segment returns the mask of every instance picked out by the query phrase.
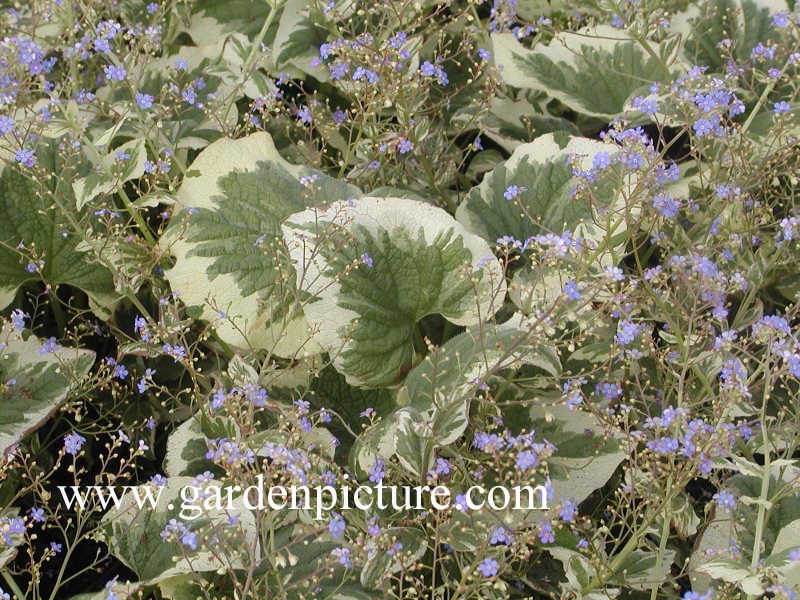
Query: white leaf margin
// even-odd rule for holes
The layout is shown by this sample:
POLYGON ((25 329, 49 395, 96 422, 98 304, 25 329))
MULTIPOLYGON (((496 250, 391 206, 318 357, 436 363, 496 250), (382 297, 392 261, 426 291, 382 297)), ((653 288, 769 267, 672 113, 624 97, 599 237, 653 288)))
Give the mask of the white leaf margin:
MULTIPOLYGON (((360 225, 375 237, 382 229, 391 232, 403 229, 415 234, 421 229, 427 243, 432 244, 439 233, 451 229, 462 239, 464 247, 471 253, 473 272, 483 269, 483 279, 479 288, 480 294, 475 309, 456 314, 442 314, 452 323, 463 326, 474 325, 491 317, 501 306, 507 290, 503 269, 487 242, 480 237, 470 232, 443 209, 421 202, 405 198, 373 197, 368 196, 352 201, 337 201, 323 209, 312 208, 290 216, 281 228, 297 273, 298 288, 320 299, 304 308, 307 320, 315 335, 316 343, 330 353, 335 354, 334 365, 341 368, 341 356, 350 347, 345 330, 360 316, 354 311, 338 306, 337 301, 341 288, 340 283, 326 274, 329 266, 319 252, 309 253, 313 246, 307 228, 317 223, 333 223, 350 227, 360 225)), ((359 382, 348 376, 348 383, 356 386, 359 382)))
MULTIPOLYGON (((203 277, 214 261, 214 257, 188 256, 195 245, 171 234, 168 229, 160 242, 176 259, 175 265, 165 273, 173 290, 179 292, 180 297, 187 306, 202 306, 202 319, 214 323, 216 332, 223 341, 237 348, 267 348, 280 357, 291 357, 301 353, 303 357, 317 354, 322 350, 311 338, 305 318, 299 316, 287 323, 267 326, 268 313, 260 305, 258 293, 243 296, 234 276, 230 273, 218 274, 213 281, 203 277), (220 319, 217 309, 227 312, 228 318, 220 319)), ((219 184, 220 179, 235 171, 245 172, 257 170, 258 162, 270 162, 277 163, 298 179, 304 174, 303 168, 290 163, 281 157, 270 135, 263 131, 238 139, 222 138, 209 145, 190 166, 190 171, 199 171, 199 176, 185 178, 176 194, 175 212, 187 208, 216 210, 220 207, 214 198, 224 195, 219 184)))

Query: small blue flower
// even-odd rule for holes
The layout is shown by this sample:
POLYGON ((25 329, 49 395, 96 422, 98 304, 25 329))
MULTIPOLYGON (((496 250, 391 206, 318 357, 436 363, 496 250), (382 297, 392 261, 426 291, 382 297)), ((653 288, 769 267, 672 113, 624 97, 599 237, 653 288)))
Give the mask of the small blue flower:
POLYGON ((581 298, 581 294, 578 286, 573 280, 568 280, 563 286, 562 291, 567 297, 570 301, 576 301, 581 298))
POLYGON ((67 434, 64 438, 64 449, 66 453, 76 456, 86 441, 86 438, 77 433, 73 432, 74 433, 67 434))
POLYGON ((734 508, 736 504, 736 500, 732 493, 723 490, 713 495, 712 499, 713 498, 719 507, 725 510, 730 510, 734 508))
POLYGON ((414 149, 414 145, 411 141, 407 139, 402 139, 398 144, 397 149, 400 154, 406 154, 414 149))
POLYGON ((511 200, 517 197, 528 190, 525 186, 520 186, 513 184, 508 186, 504 192, 504 198, 507 200, 511 200))
POLYGON ((196 92, 194 86, 190 84, 184 90, 181 95, 182 99, 190 105, 195 105, 197 99, 196 92))
POLYGON ((382 481, 385 476, 385 461, 381 458, 377 457, 379 458, 375 458, 373 465, 369 472, 369 480, 374 483, 378 483, 382 481))
POLYGON ((784 101, 780 101, 773 104, 773 112, 776 114, 783 114, 791 110, 791 106, 788 102, 784 101))
POLYGON ((788 11, 782 11, 774 14, 772 21, 772 25, 777 28, 785 28, 790 25, 790 20, 788 11))
POLYGON ((478 570, 484 578, 492 577, 497 575, 498 571, 499 565, 498 561, 492 558, 486 557, 478 566, 478 570))
POLYGON ((542 544, 546 544, 555 542, 555 537, 552 528, 552 524, 550 520, 544 520, 540 522, 538 536, 542 544))
POLYGON ((137 93, 135 97, 136 102, 139 108, 143 110, 146 110, 152 107, 154 99, 152 95, 144 93, 137 93))
POLYGON ((8 116, 4 115, 0 115, 0 135, 5 135, 14 131, 14 127, 15 123, 14 119, 8 116))
POLYGON ((362 263, 368 267, 372 267, 374 263, 372 258, 371 257, 368 253, 363 253, 360 258, 361 258, 362 263))
POLYGON ((562 520, 566 522, 573 522, 577 511, 577 502, 573 499, 562 500, 562 506, 559 514, 562 520))
POLYGON ((10 316, 13 326, 16 331, 21 331, 25 329, 25 319, 27 315, 20 309, 16 307, 12 312, 10 316))
POLYGON ((127 71, 123 66, 109 65, 103 68, 104 73, 108 81, 124 81, 127 75, 127 71))
POLYGON ((49 353, 54 352, 58 349, 58 345, 55 337, 50 337, 45 341, 39 351, 39 354, 44 355, 49 353))
POLYGON ((310 109, 306 106, 302 106, 297 112, 297 116, 300 121, 305 124, 310 124, 313 119, 310 109))
POLYGON ((611 164, 611 159, 610 155, 606 152, 598 152, 593 158, 593 169, 597 170, 601 170, 607 167, 611 164))
POLYGON ((15 160, 21 164, 29 168, 34 166, 36 162, 36 158, 35 151, 30 149, 20 149, 15 152, 15 160))
POLYGON ((345 520, 342 518, 340 514, 333 512, 332 517, 328 525, 328 530, 331 535, 334 539, 338 539, 344 535, 346 524, 345 520))

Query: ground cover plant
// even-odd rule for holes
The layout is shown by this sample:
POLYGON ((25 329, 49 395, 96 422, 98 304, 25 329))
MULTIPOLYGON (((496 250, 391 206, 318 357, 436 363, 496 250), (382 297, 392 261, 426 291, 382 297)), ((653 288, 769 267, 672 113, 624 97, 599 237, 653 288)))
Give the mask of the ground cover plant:
POLYGON ((32 0, 0 5, 0 599, 326 599, 680 598, 684 600, 795 598, 800 588, 800 199, 800 6, 781 0, 399 0, 383 3, 354 0, 32 0), (379 489, 384 486, 446 486, 454 502, 442 509, 426 496, 410 511, 380 505, 347 511, 316 498, 302 509, 250 507, 244 488, 257 485, 379 489), (500 502, 512 486, 541 486, 548 509, 517 510, 500 502), (501 500, 472 508, 465 496, 471 487, 496 488, 501 500), (157 505, 141 508, 136 500, 157 496, 157 505), (197 492, 186 512, 184 490, 197 492))

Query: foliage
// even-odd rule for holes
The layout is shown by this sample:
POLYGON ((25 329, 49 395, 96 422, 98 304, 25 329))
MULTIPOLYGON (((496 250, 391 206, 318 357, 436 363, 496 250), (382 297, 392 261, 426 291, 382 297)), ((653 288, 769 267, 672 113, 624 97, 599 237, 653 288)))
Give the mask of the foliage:
POLYGON ((308 599, 683 598, 794 598, 800 589, 800 274, 799 146, 800 7, 781 0, 579 0, 457 0, 366 3, 355 0, 42 1, 5 3, 0 19, 0 355, 0 599, 308 599), (253 498, 280 485, 377 498, 390 486, 426 487, 407 511, 379 502, 348 509, 312 492, 298 505, 256 506, 253 498), (533 493, 523 510, 495 500, 527 488, 533 493), (491 492, 481 508, 470 503, 475 486, 491 492), (435 491, 444 489, 450 502, 440 507, 435 491))

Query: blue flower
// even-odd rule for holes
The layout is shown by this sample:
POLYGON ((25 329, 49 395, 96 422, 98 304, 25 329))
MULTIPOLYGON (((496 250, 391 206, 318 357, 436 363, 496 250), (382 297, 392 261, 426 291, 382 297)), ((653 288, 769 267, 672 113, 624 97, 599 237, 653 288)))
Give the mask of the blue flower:
POLYGON ((736 500, 732 493, 723 490, 714 494, 712 498, 713 498, 718 506, 723 509, 728 510, 735 508, 736 500))
POLYGON ((13 327, 16 331, 20 331, 24 330, 25 326, 25 319, 27 315, 21 310, 21 309, 17 308, 12 311, 10 315, 13 327))
POLYGON ((297 112, 297 116, 300 121, 305 124, 310 124, 313 119, 310 109, 304 105, 297 112))
POLYGON ((488 557, 478 564, 478 569, 482 576, 485 578, 496 576, 498 572, 499 565, 498 561, 492 558, 488 557))
POLYGON ((190 105, 194 105, 197 99, 196 92, 194 86, 190 84, 184 90, 181 95, 182 99, 190 105))
POLYGON ((44 355, 49 353, 54 352, 58 349, 58 345, 56 342, 56 338, 52 336, 45 341, 39 351, 39 354, 44 355))
POLYGON ((522 470, 526 470, 537 467, 539 464, 539 458, 536 452, 529 450, 525 450, 518 453, 515 462, 517 467, 522 470))
POLYGON ((128 370, 124 365, 118 364, 114 367, 113 373, 113 377, 121 380, 125 380, 128 375, 128 370))
POLYGON ((331 553, 337 560, 338 563, 348 568, 352 568, 352 563, 350 557, 350 550, 346 548, 340 547, 332 550, 331 553))
POLYGON ((8 116, 4 115, 0 115, 0 135, 5 135, 14 131, 14 127, 15 123, 14 119, 8 116))
POLYGON ((397 149, 400 154, 406 154, 414 149, 414 145, 411 141, 407 139, 402 139, 398 144, 397 149))
POLYGON ((407 37, 406 33, 401 31, 396 33, 392 35, 388 42, 389 46, 394 49, 399 49, 405 44, 407 37))
POLYGON ((124 81, 127 75, 126 69, 122 66, 112 65, 108 65, 103 68, 104 73, 108 81, 124 81))
POLYGON ((75 432, 68 434, 64 437, 64 451, 69 454, 76 456, 86 441, 86 438, 75 432))
POLYGON ((378 457, 374 460, 372 467, 369 472, 369 480, 374 483, 378 483, 382 481, 385 476, 385 462, 382 458, 378 457))
POLYGON ((573 280, 568 280, 563 286, 562 291, 567 297, 570 301, 576 301, 581 298, 581 294, 578 286, 573 280))
POLYGON ((363 253, 360 258, 361 258, 362 263, 368 267, 372 267, 374 263, 372 258, 371 257, 368 253, 363 253))
POLYGON ((507 200, 511 200, 517 197, 521 194, 528 190, 525 186, 520 186, 513 184, 508 186, 504 192, 504 198, 507 200))
POLYGON ((791 106, 788 102, 784 101, 780 101, 773 104, 773 112, 776 114, 782 114, 787 112, 791 110, 791 106))
POLYGON ((773 16, 772 25, 777 28, 785 28, 790 25, 790 20, 788 11, 782 11, 777 13, 773 16))
POLYGON ((154 99, 152 95, 144 93, 137 93, 135 97, 136 102, 139 108, 143 110, 146 110, 152 107, 154 99))
POLYGON ((574 499, 562 500, 562 506, 559 514, 562 520, 566 522, 573 522, 577 511, 577 504, 574 499))
POLYGON ((332 512, 332 517, 328 525, 328 530, 331 535, 334 539, 338 539, 344 535, 346 524, 345 520, 338 513, 332 512))
POLYGON ((36 162, 36 158, 35 151, 30 149, 20 149, 15 152, 15 160, 23 165, 27 167, 33 167, 36 162))
POLYGON ((555 537, 552 529, 552 525, 550 520, 544 520, 540 522, 538 536, 542 544, 554 543, 555 537))
POLYGON ((481 49, 478 49, 478 56, 480 60, 488 62, 491 58, 491 52, 488 50, 483 48, 479 48, 481 49))
POLYGON ((513 533, 505 528, 501 526, 493 529, 490 535, 490 545, 505 544, 503 545, 510 546, 514 541, 515 537, 513 533))

